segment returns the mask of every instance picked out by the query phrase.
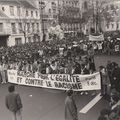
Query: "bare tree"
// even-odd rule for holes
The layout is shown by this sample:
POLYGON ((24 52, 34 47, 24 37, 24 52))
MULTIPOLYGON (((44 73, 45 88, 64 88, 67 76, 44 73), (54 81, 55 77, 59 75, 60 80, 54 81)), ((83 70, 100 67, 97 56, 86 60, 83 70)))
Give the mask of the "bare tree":
MULTIPOLYGON (((24 35, 25 43, 26 43, 28 37, 32 35, 33 37, 35 33, 36 35, 39 30, 39 24, 36 23, 39 23, 39 19, 34 18, 33 12, 34 10, 31 11, 31 15, 29 15, 29 9, 25 8, 24 7, 19 1, 19 3, 17 15, 16 21, 18 25, 19 34, 20 33, 24 35)), ((39 13, 35 13, 38 15, 39 17, 39 13)))

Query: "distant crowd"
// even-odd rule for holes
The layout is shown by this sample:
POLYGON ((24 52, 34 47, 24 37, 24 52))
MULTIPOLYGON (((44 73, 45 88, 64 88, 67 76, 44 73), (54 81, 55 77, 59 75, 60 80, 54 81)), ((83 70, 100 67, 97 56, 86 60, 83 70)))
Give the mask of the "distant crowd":
MULTIPOLYGON (((114 54, 118 54, 119 56, 119 48, 120 44, 119 40, 107 40, 98 42, 94 42, 83 40, 78 41, 65 39, 61 40, 57 41, 58 40, 39 42, 27 43, 23 45, 16 46, 10 47, 5 48, 3 47, 0 48, 0 63, 1 79, 4 79, 3 71, 5 71, 8 69, 13 69, 21 71, 30 72, 39 72, 43 74, 89 74, 95 72, 96 70, 94 59, 94 55, 97 54, 105 54, 109 55, 114 54)), ((5 80, 0 80, 3 81, 5 80)))

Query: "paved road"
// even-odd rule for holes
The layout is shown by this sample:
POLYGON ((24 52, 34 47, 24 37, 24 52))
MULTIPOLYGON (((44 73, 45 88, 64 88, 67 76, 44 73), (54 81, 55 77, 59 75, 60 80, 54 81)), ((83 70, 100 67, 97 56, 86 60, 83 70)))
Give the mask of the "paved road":
MULTIPOLYGON (((16 88, 16 90, 20 93, 23 103, 23 120, 64 120, 64 102, 66 95, 64 91, 54 90, 39 88, 29 87, 25 86, 21 86, 17 85, 16 88)), ((100 110, 104 108, 108 107, 108 102, 102 98, 96 105, 85 114, 83 114, 79 113, 79 120, 97 120, 100 110)), ((0 85, 0 120, 11 120, 11 113, 6 109, 5 104, 5 96, 7 93, 7 88, 9 84, 3 84, 5 85, 0 85)), ((90 101, 94 98, 91 94, 87 95, 82 95, 82 96, 79 94, 75 95, 76 103, 77 103, 78 111, 79 111, 90 101)), ((95 60, 96 62, 97 68, 101 65, 106 65, 107 61, 108 60, 115 61, 120 64, 120 57, 116 56, 115 57, 105 56, 96 56, 95 60)))

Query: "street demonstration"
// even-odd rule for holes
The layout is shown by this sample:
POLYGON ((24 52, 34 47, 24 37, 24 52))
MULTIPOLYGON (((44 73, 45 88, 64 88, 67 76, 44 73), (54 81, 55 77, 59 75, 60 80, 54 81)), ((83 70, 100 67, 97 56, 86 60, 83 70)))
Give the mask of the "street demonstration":
POLYGON ((94 90, 98 89, 97 90, 101 89, 100 76, 100 74, 99 73, 95 73, 90 75, 81 75, 75 74, 77 75, 61 74, 46 74, 40 75, 40 73, 38 77, 38 73, 35 73, 36 76, 32 77, 34 76, 31 77, 31 73, 29 78, 28 74, 25 74, 28 76, 25 76, 22 71, 22 74, 21 74, 15 70, 8 70, 8 82, 18 84, 26 85, 30 86, 43 87, 47 88, 58 89, 65 90, 72 89, 76 91, 87 90, 94 90))
POLYGON ((0 0, 0 108, 1 106, 0 115, 0 120, 120 120, 120 0, 0 0))

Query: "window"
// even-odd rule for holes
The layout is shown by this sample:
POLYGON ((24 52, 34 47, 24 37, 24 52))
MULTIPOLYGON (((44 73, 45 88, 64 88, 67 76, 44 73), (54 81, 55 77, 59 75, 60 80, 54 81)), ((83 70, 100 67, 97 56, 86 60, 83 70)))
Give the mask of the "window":
POLYGON ((31 41, 31 37, 28 37, 28 43, 29 43, 33 42, 31 41))
POLYGON ((29 34, 30 32, 30 23, 27 23, 27 30, 29 34))
POLYGON ((21 13, 20 8, 21 7, 17 7, 17 14, 19 17, 21 13))
POLYGON ((119 23, 117 23, 116 27, 118 30, 119 26, 119 23))
POLYGON ((6 8, 2 7, 2 11, 5 11, 5 9, 6 8))
POLYGON ((38 17, 38 12, 36 10, 36 17, 38 17))
POLYGON ((86 0, 84 3, 84 9, 87 10, 88 10, 88 2, 86 0))
POLYGON ((65 1, 63 1, 63 6, 65 3, 65 1))
POLYGON ((18 23, 19 34, 20 33, 22 33, 22 23, 18 23))
POLYGON ((15 23, 11 23, 12 33, 15 34, 16 34, 16 24, 15 23))
POLYGON ((107 29, 109 29, 109 24, 106 25, 107 29))
POLYGON ((33 11, 31 11, 31 17, 33 17, 33 11))
POLYGON ((45 2, 41 1, 43 2, 39 2, 40 5, 45 5, 45 2))
POLYGON ((49 9, 49 14, 51 14, 51 9, 49 9))
POLYGON ((26 16, 29 16, 29 14, 27 10, 26 11, 26 16))
POLYGON ((56 14, 56 9, 53 9, 53 14, 56 14))
POLYGON ((107 4, 106 9, 107 12, 109 10, 109 6, 107 4))
POLYGON ((118 5, 117 7, 116 5, 116 9, 119 9, 118 5))
POLYGON ((55 2, 50 3, 53 5, 56 5, 55 2))
POLYGON ((14 16, 14 7, 12 6, 10 6, 10 15, 14 16))
POLYGON ((37 32, 39 32, 39 23, 37 23, 37 32))
POLYGON ((21 45, 22 43, 22 39, 20 38, 15 38, 15 45, 21 45))
POLYGON ((114 27, 114 24, 111 24, 113 30, 114 27))
POLYGON ((36 31, 35 30, 35 25, 36 24, 32 23, 32 32, 36 31))
POLYGON ((3 23, 0 23, 0 32, 3 32, 3 23))
POLYGON ((111 10, 114 10, 114 5, 112 3, 110 6, 111 10))

